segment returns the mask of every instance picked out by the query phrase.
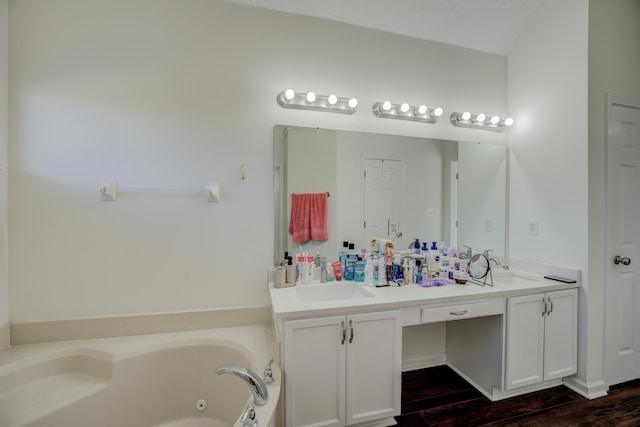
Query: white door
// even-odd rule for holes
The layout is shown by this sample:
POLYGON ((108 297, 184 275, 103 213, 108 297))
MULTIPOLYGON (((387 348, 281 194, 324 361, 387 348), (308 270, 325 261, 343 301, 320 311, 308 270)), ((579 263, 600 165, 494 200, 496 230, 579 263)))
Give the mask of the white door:
POLYGON ((347 366, 347 424, 354 424, 399 415, 401 402, 401 355, 402 343, 399 310, 385 312, 369 313, 347 316, 348 327, 347 366))
POLYGON ((545 317, 544 362, 544 381, 570 376, 577 372, 577 310, 578 306, 576 289, 546 293, 547 307, 547 313, 545 317))
POLYGON ((323 427, 337 427, 345 425, 345 379, 346 357, 346 316, 335 316, 309 319, 286 321, 285 326, 284 360, 285 376, 285 410, 287 427, 302 427, 306 426, 323 427))
POLYGON ((607 283, 606 346, 607 384, 612 385, 640 377, 640 286, 637 269, 640 265, 640 119, 640 102, 608 97, 607 180, 606 195, 607 217, 607 283))
POLYGON ((363 224, 364 229, 363 240, 364 247, 369 248, 372 237, 394 240, 394 251, 407 249, 402 234, 404 219, 404 185, 405 169, 404 162, 400 160, 380 159, 365 159, 363 172, 364 188, 363 213, 364 217, 363 224))
POLYGON ((517 297, 507 298, 506 349, 506 370, 505 381, 507 390, 511 390, 516 388, 538 383, 543 380, 544 347, 544 293, 517 297))

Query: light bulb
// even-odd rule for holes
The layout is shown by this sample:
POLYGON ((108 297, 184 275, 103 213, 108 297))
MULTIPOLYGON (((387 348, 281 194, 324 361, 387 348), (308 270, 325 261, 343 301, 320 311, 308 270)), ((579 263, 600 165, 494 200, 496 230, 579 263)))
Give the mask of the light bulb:
POLYGON ((356 108, 358 104, 358 102, 356 98, 350 98, 348 102, 349 107, 352 108, 356 108))
POLYGON ((391 103, 388 101, 384 101, 382 105, 382 110, 385 111, 385 112, 390 110, 391 108, 391 103))
POLYGON ((479 123, 483 123, 485 121, 486 117, 486 115, 482 113, 481 113, 476 116, 475 121, 479 123))
POLYGON ((512 123, 514 122, 512 118, 506 118, 504 121, 504 125, 508 127, 514 124, 512 123))
POLYGON ((306 100, 308 104, 315 102, 316 98, 316 94, 313 92, 308 92, 306 96, 306 100))
POLYGON ((400 107, 400 112, 403 113, 407 113, 409 111, 410 107, 408 103, 402 103, 400 107))
POLYGON ((461 114, 460 117, 463 121, 468 121, 471 117, 471 113, 469 112, 465 112, 461 114))
POLYGON ((443 113, 443 109, 439 107, 438 107, 434 109, 432 115, 435 117, 440 117, 443 113))
POLYGON ((286 100, 289 101, 293 100, 293 99, 295 96, 295 92, 291 89, 287 89, 284 94, 286 100))
POLYGON ((418 115, 422 115, 426 114, 428 110, 426 106, 427 105, 420 105, 416 110, 418 115))
POLYGON ((335 105, 337 102, 337 96, 333 94, 332 94, 328 96, 327 101, 329 105, 335 105))
POLYGON ((491 117, 490 122, 491 124, 496 125, 499 123, 500 119, 500 117, 496 115, 495 115, 491 117))

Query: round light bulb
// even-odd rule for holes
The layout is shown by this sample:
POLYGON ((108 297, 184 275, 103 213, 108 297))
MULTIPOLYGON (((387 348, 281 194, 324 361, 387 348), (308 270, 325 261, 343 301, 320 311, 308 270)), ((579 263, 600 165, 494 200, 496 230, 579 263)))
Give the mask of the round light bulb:
POLYGON ((504 125, 508 127, 514 124, 512 123, 514 122, 512 118, 506 118, 504 121, 504 125))
POLYGON ((443 112, 443 109, 439 107, 438 107, 434 109, 433 114, 434 117, 438 117, 442 116, 443 112))
POLYGON ((477 115, 475 121, 481 123, 483 123, 486 119, 486 115, 482 113, 481 113, 477 115))
POLYGON ((311 104, 311 103, 315 102, 316 98, 316 94, 313 92, 308 92, 306 96, 306 99, 307 103, 311 104))
POLYGON ((491 124, 496 125, 499 123, 500 119, 500 117, 496 115, 495 115, 491 117, 490 122, 491 124))
POLYGON ((356 98, 350 98, 348 102, 349 107, 352 108, 356 108, 358 104, 358 102, 356 98))
POLYGON ((410 107, 408 103, 402 103, 400 107, 400 112, 405 113, 407 113, 409 111, 410 107))
POLYGON ((471 118, 471 113, 469 112, 465 112, 461 114, 460 117, 462 120, 467 121, 471 118))
POLYGON ((293 100, 293 99, 295 96, 295 92, 291 89, 287 89, 284 94, 285 99, 289 101, 293 100))
POLYGON ((327 101, 329 105, 335 105, 337 102, 337 96, 333 94, 332 94, 328 96, 327 101))
POLYGON ((391 103, 388 101, 384 101, 382 105, 382 110, 385 111, 385 112, 390 110, 391 108, 391 103))
POLYGON ((418 115, 422 115, 426 114, 428 110, 426 106, 427 105, 420 105, 416 110, 418 115))

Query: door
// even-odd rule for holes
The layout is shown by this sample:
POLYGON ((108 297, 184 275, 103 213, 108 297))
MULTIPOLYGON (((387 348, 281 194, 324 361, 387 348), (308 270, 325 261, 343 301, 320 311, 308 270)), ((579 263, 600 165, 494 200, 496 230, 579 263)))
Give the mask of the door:
POLYGON ((346 341, 343 337, 346 326, 346 316, 328 317, 289 321, 285 323, 284 363, 285 369, 285 401, 286 427, 314 426, 318 427, 345 426, 345 393, 346 341))
POLYGON ((402 234, 404 219, 404 185, 405 169, 404 162, 400 160, 380 159, 365 159, 363 175, 364 185, 363 216, 364 214, 363 225, 364 229, 363 240, 364 247, 368 248, 373 237, 394 240, 394 250, 407 249, 402 234))
POLYGON ((399 322, 399 311, 392 311, 351 315, 347 317, 348 326, 347 367, 347 424, 351 424, 400 415, 401 394, 401 328, 399 322))
POLYGON ((640 265, 639 243, 640 235, 640 101, 632 101, 608 96, 607 180, 606 193, 607 260, 606 275, 607 312, 606 317, 606 346, 607 384, 612 385, 640 377, 640 293, 637 270, 640 265))
POLYGON ((550 380, 572 375, 577 372, 577 290, 573 289, 548 293, 546 297, 547 303, 547 313, 545 317, 544 362, 544 381, 550 380))
POLYGON ((506 373, 505 377, 506 389, 510 390, 520 387, 541 382, 543 378, 544 344, 544 315, 545 310, 544 293, 524 296, 507 298, 506 350, 506 373))

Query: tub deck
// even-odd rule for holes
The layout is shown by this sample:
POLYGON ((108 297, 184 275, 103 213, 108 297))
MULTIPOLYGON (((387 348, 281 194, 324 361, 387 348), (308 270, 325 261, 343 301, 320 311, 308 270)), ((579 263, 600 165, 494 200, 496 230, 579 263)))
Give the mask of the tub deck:
MULTIPOLYGON (((218 427, 235 425, 251 394, 249 389, 242 381, 229 375, 217 376, 213 373, 218 364, 238 364, 261 374, 269 359, 277 356, 273 330, 267 326, 247 326, 241 327, 111 338, 72 341, 16 346, 0 353, 0 425, 4 427, 48 426, 63 422, 67 425, 108 425, 114 421, 113 413, 120 412, 117 423, 123 426, 155 426, 160 427, 201 426, 218 427), (195 408, 195 396, 209 397, 207 410, 199 413, 195 408), (93 414, 94 420, 87 420, 88 414, 93 414), (215 387, 224 389, 216 392, 215 387)), ((267 405, 255 408, 262 426, 273 422, 280 390, 280 368, 274 365, 273 370, 276 381, 269 385, 270 400, 267 405)))

